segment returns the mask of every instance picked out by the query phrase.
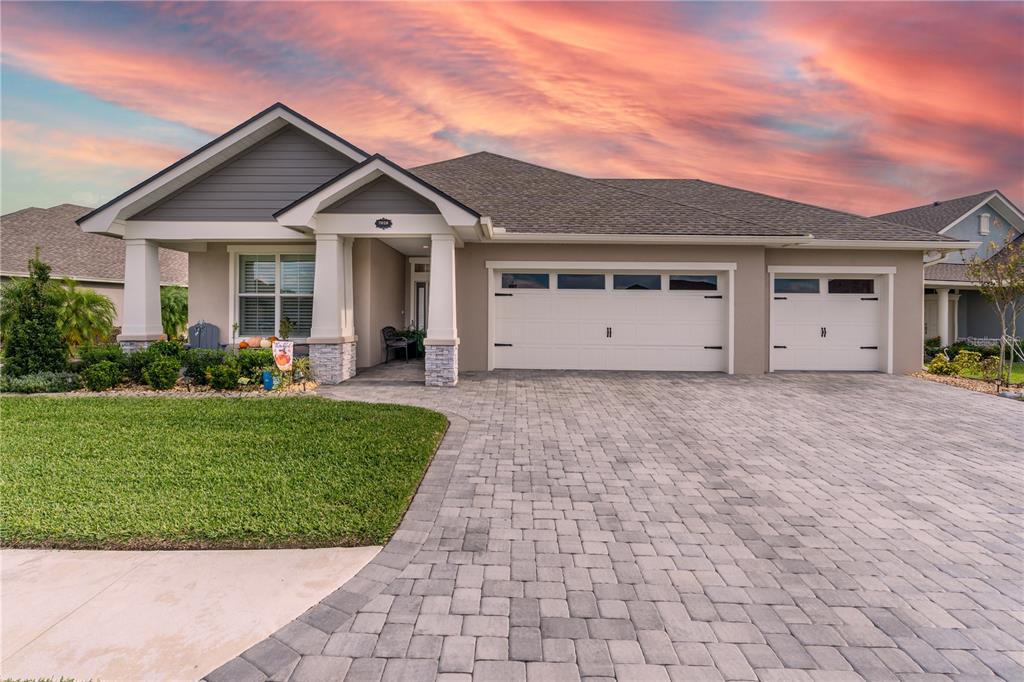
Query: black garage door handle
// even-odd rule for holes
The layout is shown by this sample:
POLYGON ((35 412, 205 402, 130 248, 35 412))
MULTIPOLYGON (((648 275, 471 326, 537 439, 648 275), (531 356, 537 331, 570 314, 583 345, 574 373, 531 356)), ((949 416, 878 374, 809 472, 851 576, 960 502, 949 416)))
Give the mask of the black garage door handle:
POLYGON ((496 347, 512 347, 513 345, 514 344, 508 343, 494 343, 495 348, 496 347))

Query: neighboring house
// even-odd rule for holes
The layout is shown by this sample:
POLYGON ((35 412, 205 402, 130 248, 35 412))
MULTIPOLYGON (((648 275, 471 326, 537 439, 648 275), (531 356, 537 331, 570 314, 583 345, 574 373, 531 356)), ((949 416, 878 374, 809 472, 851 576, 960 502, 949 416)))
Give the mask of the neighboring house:
MULTIPOLYGON (((93 289, 111 299, 116 307, 115 326, 121 326, 124 292, 125 242, 104 235, 85 233, 74 222, 93 209, 72 204, 61 204, 47 209, 31 207, 0 216, 0 280, 28 276, 28 263, 39 249, 40 258, 51 266, 53 279, 72 278, 82 286, 93 289)), ((160 248, 160 285, 186 285, 188 277, 187 254, 160 248)))
POLYGON ((285 316, 294 324, 293 339, 309 344, 311 361, 322 382, 339 382, 382 360, 381 327, 412 325, 426 328, 426 382, 432 385, 454 385, 460 371, 506 368, 668 370, 749 373, 794 369, 905 372, 921 367, 923 254, 964 247, 948 236, 696 180, 602 180, 586 178, 484 152, 409 169, 362 150, 282 104, 274 105, 78 220, 84 231, 124 238, 127 283, 122 343, 132 348, 160 337, 157 244, 189 252, 189 318, 218 324, 225 344, 246 336, 274 334, 285 316))
MULTIPOLYGON (((929 231, 939 235, 978 243, 976 247, 944 253, 939 260, 932 259, 925 267, 924 333, 926 338, 940 337, 943 346, 958 340, 969 340, 979 343, 995 343, 1000 336, 1002 328, 995 307, 978 292, 977 284, 971 283, 966 263, 976 258, 987 259, 998 256, 999 251, 1010 241, 1024 244, 1024 214, 997 189, 875 216, 879 219, 929 231)), ((1024 333, 1024 315, 1017 320, 1018 335, 1024 333)))

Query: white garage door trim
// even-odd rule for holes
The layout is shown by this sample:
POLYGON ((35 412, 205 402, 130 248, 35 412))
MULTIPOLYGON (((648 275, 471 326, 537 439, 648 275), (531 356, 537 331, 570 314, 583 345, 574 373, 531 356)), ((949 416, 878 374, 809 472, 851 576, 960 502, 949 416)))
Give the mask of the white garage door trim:
POLYGON ((494 371, 495 283, 495 271, 510 270, 531 271, 557 271, 590 270, 629 272, 657 271, 669 274, 675 274, 691 272, 720 272, 724 274, 727 299, 727 374, 733 374, 735 362, 735 271, 738 265, 734 262, 639 262, 607 261, 486 261, 488 291, 487 316, 487 371, 494 371))
POLYGON ((885 276, 886 329, 884 330, 886 341, 885 373, 893 374, 894 309, 894 278, 897 268, 890 266, 800 266, 768 265, 769 281, 767 293, 769 297, 769 341, 768 346, 769 372, 774 372, 774 354, 772 350, 774 345, 775 325, 774 281, 777 275, 804 274, 836 274, 885 276))

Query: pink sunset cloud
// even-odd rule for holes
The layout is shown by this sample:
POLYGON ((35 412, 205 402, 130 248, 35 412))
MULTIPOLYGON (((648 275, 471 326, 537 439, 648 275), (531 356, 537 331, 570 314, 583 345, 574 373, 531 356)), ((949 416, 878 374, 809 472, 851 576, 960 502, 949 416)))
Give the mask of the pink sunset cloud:
MULTIPOLYGON (((137 8, 124 21, 140 24, 134 33, 96 20, 87 30, 34 4, 5 5, 4 64, 67 85, 117 105, 214 135, 279 99, 363 147, 411 166, 484 148, 590 176, 698 177, 868 214, 998 185, 1014 199, 1024 198, 1024 51, 1016 37, 1024 24, 1021 5, 960 4, 781 4, 743 5, 483 3, 170 4, 137 8)), ((120 155, 126 168, 138 168, 159 156, 142 146, 120 155)), ((40 156, 61 153, 41 145, 40 156)))

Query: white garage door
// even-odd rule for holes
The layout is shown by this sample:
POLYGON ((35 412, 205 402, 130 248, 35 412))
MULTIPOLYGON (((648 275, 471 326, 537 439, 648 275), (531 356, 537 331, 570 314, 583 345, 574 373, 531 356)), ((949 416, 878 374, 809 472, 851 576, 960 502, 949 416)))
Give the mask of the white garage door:
POLYGON ((771 297, 771 349, 773 370, 836 370, 885 371, 887 314, 885 277, 874 275, 817 275, 777 273, 773 276, 771 297))
POLYGON ((495 271, 493 310, 493 366, 497 368, 704 371, 728 371, 728 282, 726 273, 668 272, 495 271))

